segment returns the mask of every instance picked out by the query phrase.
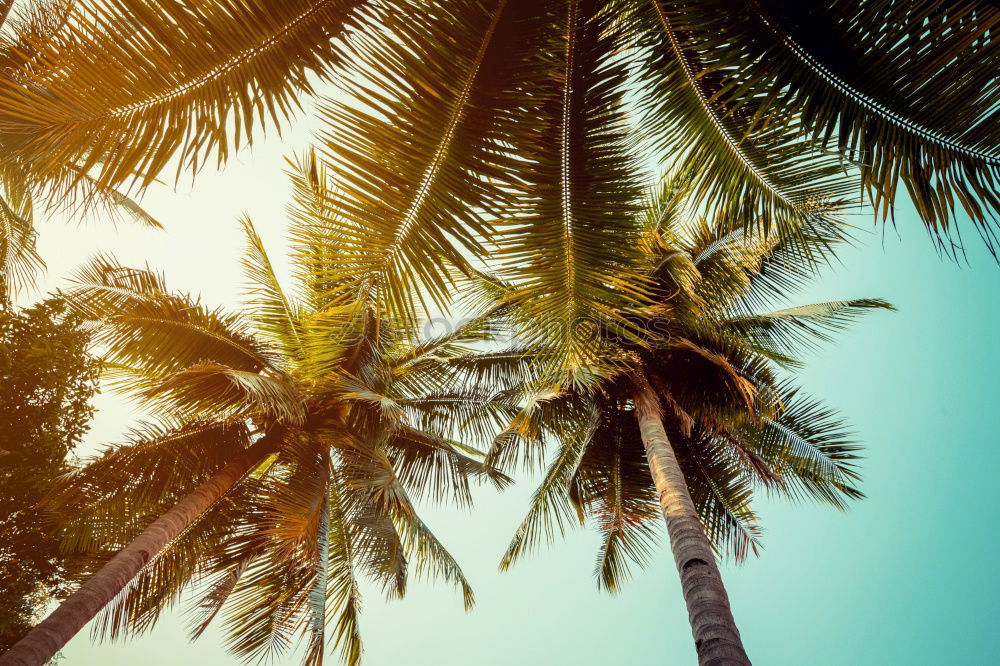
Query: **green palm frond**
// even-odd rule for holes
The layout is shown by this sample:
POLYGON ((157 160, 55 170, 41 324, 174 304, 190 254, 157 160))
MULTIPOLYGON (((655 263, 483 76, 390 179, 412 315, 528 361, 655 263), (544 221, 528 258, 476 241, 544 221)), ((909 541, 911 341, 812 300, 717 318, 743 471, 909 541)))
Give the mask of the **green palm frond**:
POLYGON ((247 240, 247 246, 242 261, 247 283, 247 294, 245 309, 254 322, 256 329, 280 348, 287 358, 297 358, 303 354, 301 309, 292 298, 286 295, 275 273, 262 241, 249 218, 244 217, 241 221, 247 240))
POLYGON ((776 311, 736 316, 720 323, 736 334, 750 339, 765 348, 773 349, 785 355, 794 356, 799 350, 815 348, 819 343, 829 341, 832 335, 847 328, 853 321, 874 309, 894 310, 893 306, 881 299, 852 299, 797 306, 776 311))
POLYGON ((603 539, 594 568, 599 588, 615 593, 630 576, 630 565, 645 566, 662 534, 659 506, 641 444, 641 439, 636 422, 630 411, 607 403, 597 430, 582 458, 571 483, 570 496, 581 518, 591 516, 603 539))
POLYGON ((880 217, 888 215, 902 183, 927 226, 950 253, 960 241, 953 228, 956 207, 965 211, 976 223, 989 248, 996 244, 992 225, 998 210, 997 180, 1000 175, 1000 145, 992 122, 1000 93, 990 83, 1000 55, 993 34, 1000 15, 996 8, 980 2, 939 3, 935 1, 864 4, 838 3, 808 7, 770 0, 741 3, 724 0, 698 4, 696 11, 688 3, 658 0, 673 28, 687 61, 700 63, 697 81, 709 83, 707 98, 729 118, 742 120, 747 129, 734 138, 745 142, 792 124, 800 138, 855 165, 880 217))
POLYGON ((200 418, 220 418, 231 420, 263 414, 276 421, 288 424, 299 424, 305 419, 305 407, 301 393, 288 377, 281 374, 269 375, 237 369, 214 363, 197 363, 182 370, 145 381, 140 396, 150 401, 147 406, 154 405, 158 408, 200 418))
POLYGON ((446 307, 449 289, 455 285, 450 270, 471 271, 468 256, 482 256, 482 241, 491 233, 484 216, 510 206, 513 200, 504 185, 519 163, 518 157, 509 154, 508 135, 514 126, 513 113, 502 96, 517 74, 508 61, 524 39, 524 2, 500 0, 493 2, 431 2, 421 9, 422 21, 413 21, 407 10, 390 9, 380 16, 381 27, 355 39, 353 67, 345 75, 345 85, 358 104, 327 100, 321 112, 327 128, 320 138, 321 149, 337 176, 335 188, 328 191, 329 205, 338 215, 330 220, 340 238, 337 263, 326 280, 338 287, 327 296, 330 303, 373 299, 379 308, 413 326, 426 297, 438 308, 446 307))
POLYGON ((745 473, 716 447, 703 445, 689 449, 682 466, 696 509, 710 541, 718 552, 732 555, 737 562, 745 559, 750 553, 759 554, 762 533, 751 505, 753 497, 753 487, 750 477, 745 473))
POLYGON ((557 454, 550 464, 543 479, 533 494, 529 510, 519 526, 500 563, 500 569, 505 570, 526 553, 544 543, 551 542, 555 537, 564 535, 568 526, 578 519, 570 494, 571 484, 583 456, 596 430, 598 414, 592 408, 589 420, 580 424, 576 430, 564 433, 557 454))
POLYGON ((559 58, 557 73, 537 82, 540 116, 526 176, 524 211, 505 223, 500 245, 502 276, 511 281, 524 326, 522 332, 530 344, 559 351, 552 358, 552 382, 592 382, 585 369, 600 364, 588 334, 595 328, 615 327, 627 332, 632 328, 617 307, 623 298, 643 303, 640 255, 635 250, 639 233, 636 217, 642 195, 637 165, 628 149, 628 131, 623 110, 623 87, 627 74, 622 60, 612 56, 617 26, 600 1, 570 1, 560 13, 553 6, 550 20, 559 31, 550 30, 546 51, 559 58))
POLYGON ((771 467, 782 479, 782 491, 793 497, 811 497, 842 509, 847 508, 847 500, 862 498, 862 493, 855 487, 859 478, 856 469, 860 448, 852 439, 844 421, 836 412, 787 383, 781 386, 783 410, 775 417, 745 425, 739 429, 739 434, 771 467))
POLYGON ((642 119, 641 130, 650 135, 655 152, 665 158, 684 160, 680 171, 691 174, 691 192, 705 209, 729 211, 747 231, 766 232, 775 225, 784 232, 795 230, 803 220, 819 222, 849 202, 856 189, 841 160, 837 155, 821 154, 805 136, 801 118, 783 117, 783 122, 763 125, 755 121, 762 101, 751 96, 741 97, 738 111, 720 101, 723 94, 736 85, 720 78, 714 61, 702 54, 702 44, 719 38, 705 29, 712 10, 667 0, 647 0, 635 3, 631 38, 637 42, 642 119))
POLYGON ((751 233, 739 220, 720 210, 712 218, 702 217, 695 223, 680 227, 678 245, 690 256, 697 273, 696 285, 693 291, 699 307, 725 311, 735 309, 759 309, 769 307, 774 301, 785 299, 817 276, 820 270, 828 265, 838 247, 851 240, 844 225, 834 220, 803 222, 790 231, 763 235, 751 233))
POLYGON ((274 366, 273 354, 254 337, 243 319, 217 309, 211 310, 189 296, 168 292, 161 276, 150 271, 128 268, 107 257, 98 257, 79 270, 67 294, 68 302, 87 319, 102 323, 94 332, 95 343, 108 346, 112 360, 151 373, 163 373, 181 371, 196 363, 213 362, 238 370, 257 371, 274 366))

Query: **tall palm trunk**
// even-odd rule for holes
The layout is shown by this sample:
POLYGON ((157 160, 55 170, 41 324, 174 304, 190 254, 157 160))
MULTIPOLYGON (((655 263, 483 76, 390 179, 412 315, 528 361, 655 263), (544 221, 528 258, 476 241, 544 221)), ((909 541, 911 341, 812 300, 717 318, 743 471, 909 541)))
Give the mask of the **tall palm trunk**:
POLYGON ((687 485, 663 425, 659 400, 647 383, 640 380, 634 394, 636 414, 651 473, 658 493, 660 505, 667 527, 672 550, 681 581, 700 666, 749 666, 750 662, 744 650, 714 555, 689 493, 687 485))
POLYGON ((275 448, 276 435, 268 434, 258 440, 241 454, 235 457, 218 472, 204 482, 151 524, 127 546, 113 557, 93 576, 0 658, 0 666, 42 666, 127 585, 146 563, 208 509, 246 474, 262 462, 275 448))

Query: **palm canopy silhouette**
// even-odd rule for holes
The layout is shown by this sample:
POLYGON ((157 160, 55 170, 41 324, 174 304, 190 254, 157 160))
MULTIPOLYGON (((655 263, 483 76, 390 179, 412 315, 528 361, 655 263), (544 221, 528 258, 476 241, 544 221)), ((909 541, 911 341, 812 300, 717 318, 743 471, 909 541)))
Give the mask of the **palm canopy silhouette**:
POLYGON ((697 191, 708 206, 739 200, 746 211, 778 224, 803 212, 817 198, 848 200, 866 190, 879 217, 887 217, 903 188, 945 251, 956 251, 962 241, 953 223, 957 209, 966 212, 991 249, 994 245, 1000 142, 996 119, 1000 92, 994 81, 1000 50, 996 34, 1000 8, 984 0, 797 3, 784 0, 542 0, 267 0, 251 3, 228 0, 36 0, 34 18, 19 23, 4 43, 7 64, 0 75, 0 124, 5 164, 16 165, 25 182, 44 184, 57 200, 86 177, 103 188, 146 186, 169 167, 179 175, 225 159, 262 129, 284 127, 306 98, 328 83, 356 94, 369 105, 365 110, 342 108, 327 118, 335 122, 388 117, 414 128, 407 147, 436 182, 438 171, 477 184, 470 188, 447 188, 455 200, 429 193, 443 219, 516 208, 511 192, 526 188, 555 208, 564 198, 548 180, 578 181, 590 148, 583 130, 614 111, 610 91, 627 89, 652 153, 663 162, 697 165, 697 191), (595 22, 605 24, 611 38, 592 40, 585 36, 595 22), (602 94, 587 96, 581 90, 599 83, 602 94), (611 74, 606 64, 611 59, 623 71, 611 74))
POLYGON ((326 640, 340 646, 345 663, 358 663, 361 653, 358 579, 364 575, 378 582, 389 596, 403 595, 409 575, 440 577, 460 587, 468 608, 474 595, 456 562, 419 517, 414 500, 471 502, 470 483, 487 479, 502 487, 509 479, 482 462, 472 444, 490 440, 498 427, 516 412, 514 397, 489 391, 475 374, 453 363, 487 332, 475 321, 447 335, 418 343, 404 322, 385 314, 384 292, 367 281, 358 286, 356 258, 376 251, 356 244, 365 232, 347 238, 338 214, 328 206, 328 176, 315 160, 301 163, 295 175, 295 204, 291 229, 295 290, 283 290, 250 220, 244 222, 248 240, 244 261, 250 292, 244 311, 236 314, 209 308, 190 296, 168 291, 162 276, 99 257, 79 272, 66 297, 92 323, 112 386, 141 400, 157 418, 134 429, 127 444, 111 448, 58 487, 49 500, 65 519, 61 527, 69 549, 89 555, 96 565, 79 571, 87 582, 2 659, 5 664, 42 663, 110 601, 94 628, 99 636, 114 637, 148 630, 188 584, 199 583, 202 594, 194 619, 194 637, 221 614, 232 652, 249 659, 275 655, 292 647, 298 634, 305 643, 305 663, 321 664, 326 640), (118 554, 95 575, 93 569, 118 550, 118 554))
POLYGON ((494 355, 495 371, 529 388, 520 411, 490 449, 485 462, 508 471, 520 465, 545 469, 530 508, 502 560, 502 569, 576 522, 591 522, 603 536, 595 570, 600 588, 617 591, 632 564, 643 564, 659 539, 658 520, 665 519, 689 612, 700 663, 748 663, 716 564, 716 555, 729 553, 739 560, 758 550, 760 533, 753 507, 755 490, 793 498, 813 498, 841 508, 862 495, 858 488, 857 450, 842 419, 783 375, 795 370, 802 354, 868 311, 892 306, 881 300, 865 298, 770 309, 814 276, 824 252, 845 240, 837 223, 808 225, 799 231, 751 239, 737 217, 724 211, 699 215, 696 177, 668 177, 646 206, 618 221, 621 229, 631 225, 632 251, 625 257, 618 246, 591 244, 588 252, 570 256, 570 273, 587 274, 596 267, 634 281, 601 283, 601 308, 576 312, 579 320, 560 319, 575 291, 557 286, 545 294, 522 273, 533 265, 541 275, 550 269, 552 248, 541 246, 518 262, 518 283, 484 278, 473 301, 504 302, 503 316, 519 335, 520 344, 494 355), (544 445, 556 441, 554 453, 544 445))

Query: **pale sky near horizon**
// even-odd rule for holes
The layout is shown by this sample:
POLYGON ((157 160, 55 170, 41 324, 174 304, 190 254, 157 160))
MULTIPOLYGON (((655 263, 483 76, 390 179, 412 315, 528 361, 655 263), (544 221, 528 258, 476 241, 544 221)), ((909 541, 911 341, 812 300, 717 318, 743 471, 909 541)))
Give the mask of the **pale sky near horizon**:
MULTIPOLYGON (((972 269, 939 260, 912 212, 904 207, 897 218, 902 242, 892 232, 840 253, 844 265, 831 269, 795 303, 874 295, 896 303, 899 313, 875 313, 811 358, 801 377, 808 390, 843 411, 869 450, 863 469, 867 498, 845 514, 819 505, 761 502, 766 545, 762 556, 739 566, 728 564, 722 570, 750 656, 761 665, 1000 664, 995 634, 1000 588, 995 577, 997 544, 994 490, 998 463, 996 389, 1000 363, 994 349, 1000 271, 968 232, 972 269)), ((555 664, 693 664, 694 652, 676 573, 667 547, 615 597, 598 592, 591 574, 598 544, 593 534, 580 530, 502 575, 495 567, 525 509, 532 485, 524 480, 501 496, 487 489, 478 493, 476 513, 431 509, 428 522, 462 563, 477 592, 478 607, 464 614, 459 594, 445 585, 414 584, 406 600, 384 603, 369 585, 363 604, 362 626, 368 666, 555 664)), ((237 219, 244 211, 252 217, 276 264, 282 261, 288 184, 282 172, 284 156, 308 145, 309 114, 280 140, 274 135, 241 152, 220 172, 205 170, 194 184, 150 189, 142 204, 168 228, 161 232, 120 224, 116 230, 96 219, 77 226, 54 221, 41 224, 41 253, 50 266, 41 290, 57 287, 74 268, 98 251, 113 252, 123 263, 163 269, 173 287, 201 294, 206 303, 236 307, 242 279, 238 259, 243 242, 237 219)), ((95 666, 239 663, 223 651, 217 631, 190 645, 176 612, 148 635, 126 643, 94 645, 84 630, 64 650, 64 666, 95 666)), ((136 416, 135 409, 106 394, 84 450, 117 440, 136 416)), ((276 663, 298 664, 294 656, 276 663)))

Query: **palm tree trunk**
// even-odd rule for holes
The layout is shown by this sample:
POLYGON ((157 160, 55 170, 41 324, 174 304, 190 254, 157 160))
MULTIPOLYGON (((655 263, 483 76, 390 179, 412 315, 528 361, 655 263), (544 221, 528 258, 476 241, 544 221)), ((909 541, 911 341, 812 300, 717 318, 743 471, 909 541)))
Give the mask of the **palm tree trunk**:
POLYGON ((702 526, 689 493, 687 485, 663 425, 659 400, 647 383, 640 380, 634 395, 636 414, 649 465, 667 527, 672 550, 681 581, 700 666, 749 666, 750 662, 744 650, 712 548, 702 526))
POLYGON ((276 435, 268 434, 258 440, 241 454, 235 457, 218 472, 204 482, 151 524, 127 546, 113 557, 93 576, 0 658, 0 666, 40 666, 48 661, 86 624, 127 585, 145 564, 235 485, 246 474, 262 462, 275 449, 276 435))

